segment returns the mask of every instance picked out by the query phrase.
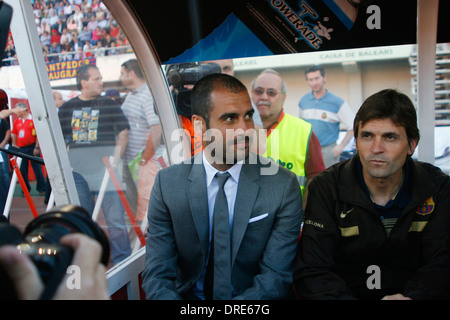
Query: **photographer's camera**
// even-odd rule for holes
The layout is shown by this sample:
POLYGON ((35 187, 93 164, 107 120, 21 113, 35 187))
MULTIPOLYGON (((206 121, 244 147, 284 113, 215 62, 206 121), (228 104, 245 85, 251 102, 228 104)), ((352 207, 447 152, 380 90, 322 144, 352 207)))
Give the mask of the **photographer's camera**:
MULTIPOLYGON (((38 270, 45 288, 40 299, 51 299, 59 285, 72 261, 73 251, 71 248, 59 244, 59 240, 65 235, 75 233, 82 233, 94 239, 100 243, 103 249, 100 263, 107 265, 109 259, 110 251, 108 239, 103 231, 90 217, 88 213, 81 207, 73 205, 66 205, 52 210, 39 216, 28 224, 23 234, 16 228, 8 223, 0 223, 0 246, 5 245, 14 245, 22 253, 30 257, 38 270)), ((4 271, 0 267, 0 299, 6 299, 13 300, 17 298, 13 285, 4 271)))

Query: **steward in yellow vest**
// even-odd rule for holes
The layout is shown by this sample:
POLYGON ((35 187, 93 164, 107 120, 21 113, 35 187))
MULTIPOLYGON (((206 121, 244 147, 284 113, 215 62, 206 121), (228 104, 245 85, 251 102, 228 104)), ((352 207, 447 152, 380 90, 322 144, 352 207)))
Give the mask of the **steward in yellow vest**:
POLYGON ((263 155, 273 160, 296 174, 298 178, 303 196, 303 200, 306 200, 306 189, 308 180, 316 175, 325 169, 320 144, 309 123, 301 119, 284 113, 283 108, 286 97, 287 88, 286 84, 277 71, 270 69, 265 69, 258 75, 253 80, 251 84, 251 98, 259 113, 264 127, 267 131, 267 148, 263 155))
POLYGON ((310 138, 313 133, 310 124, 303 120, 288 114, 286 114, 282 111, 279 116, 277 121, 267 130, 267 148, 264 156, 271 159, 280 165, 288 169, 296 174, 303 194, 307 179, 305 164, 308 154, 308 149, 310 138))

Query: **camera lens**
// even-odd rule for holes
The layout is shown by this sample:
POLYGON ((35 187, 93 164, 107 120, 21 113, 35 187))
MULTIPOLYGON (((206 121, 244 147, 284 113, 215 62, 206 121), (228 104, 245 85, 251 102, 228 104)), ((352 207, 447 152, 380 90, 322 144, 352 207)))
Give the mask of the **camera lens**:
POLYGON ((31 258, 39 271, 39 274, 45 286, 41 299, 44 300, 51 299, 59 285, 72 261, 73 251, 70 247, 64 246, 59 244, 59 240, 65 235, 75 233, 82 233, 96 240, 102 245, 102 252, 101 261, 105 266, 108 263, 110 252, 109 242, 105 234, 90 217, 87 211, 78 206, 72 205, 68 205, 59 207, 39 216, 27 225, 24 234, 25 242, 18 246, 20 250, 31 258))
POLYGON ((98 241, 101 245, 103 249, 101 261, 105 266, 108 263, 110 252, 109 242, 104 232, 90 217, 87 211, 80 206, 70 205, 59 207, 39 216, 28 224, 24 232, 25 242, 29 244, 43 243, 52 244, 57 244, 62 236, 73 233, 82 233, 98 241))
MULTIPOLYGON (((90 217, 87 211, 80 206, 70 205, 66 205, 54 209, 39 216, 28 224, 25 230, 23 238, 19 230, 5 222, 0 224, 0 246, 8 244, 15 245, 24 254, 30 257, 37 268, 42 281, 45 286, 41 299, 51 299, 59 286, 71 263, 73 254, 73 250, 69 247, 59 244, 60 239, 65 235, 75 233, 82 233, 98 241, 102 247, 102 251, 101 262, 106 266, 109 260, 110 248, 108 239, 103 231, 90 217)), ((16 293, 14 292, 13 285, 7 277, 4 270, 0 270, 0 299, 17 299, 16 293)))

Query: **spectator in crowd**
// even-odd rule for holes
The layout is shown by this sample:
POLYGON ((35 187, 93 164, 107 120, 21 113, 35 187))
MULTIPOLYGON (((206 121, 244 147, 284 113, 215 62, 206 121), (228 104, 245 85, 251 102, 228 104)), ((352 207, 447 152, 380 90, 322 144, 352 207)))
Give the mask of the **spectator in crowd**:
POLYGON ((48 12, 47 10, 45 13, 44 11, 42 18, 41 16, 41 21, 44 22, 51 27, 51 25, 49 21, 48 12))
POLYGON ((101 41, 103 33, 99 26, 92 32, 92 36, 91 43, 93 46, 96 46, 99 41, 101 41))
POLYGON ((78 47, 78 49, 73 52, 75 52, 73 56, 73 59, 76 60, 81 60, 83 58, 83 54, 82 47, 78 47))
POLYGON ((67 28, 67 23, 62 19, 58 19, 57 23, 55 25, 51 25, 51 29, 53 29, 57 30, 58 34, 62 34, 64 28, 67 28))
POLYGON ((41 23, 41 33, 45 31, 49 33, 50 35, 51 33, 51 27, 46 21, 42 20, 41 23))
POLYGON ((2 65, 6 66, 13 65, 13 63, 12 59, 15 57, 16 53, 16 52, 14 48, 13 44, 8 44, 5 51, 4 58, 5 59, 7 59, 7 61, 3 61, 2 65))
POLYGON ((117 37, 116 41, 116 45, 118 53, 119 54, 121 54, 126 53, 127 49, 125 47, 124 49, 124 44, 122 39, 118 37, 117 37))
POLYGON ((78 6, 74 6, 75 12, 68 20, 72 20, 75 23, 77 27, 77 32, 81 32, 81 31, 83 24, 83 18, 84 18, 83 14, 78 6))
POLYGON ((83 58, 86 59, 90 59, 94 57, 91 44, 90 43, 86 41, 85 45, 83 47, 83 58))
POLYGON ((98 22, 97 27, 101 27, 99 28, 104 29, 108 27, 108 21, 104 12, 102 11, 97 14, 97 18, 98 22))
POLYGON ((146 82, 144 76, 136 59, 131 59, 122 64, 119 78, 121 82, 130 92, 125 99, 121 107, 130 124, 129 137, 129 141, 124 154, 124 170, 123 179, 127 187, 127 191, 133 201, 137 201, 136 220, 141 221, 146 220, 151 190, 157 173, 159 169, 157 157, 160 156, 164 147, 159 148, 161 139, 161 127, 159 118, 156 114, 152 95, 146 82), (139 161, 138 166, 128 166, 136 160, 139 161))
POLYGON ((325 86, 326 80, 325 69, 321 66, 312 66, 306 70, 305 75, 308 84, 312 90, 307 94, 302 97, 299 103, 299 117, 311 123, 314 132, 316 133, 322 148, 322 153, 326 168, 340 161, 340 155, 347 144, 353 137, 352 125, 354 117, 354 113, 346 102, 341 98, 333 94, 325 86), (346 128, 346 134, 342 141, 338 146, 337 142, 341 124, 346 128))
POLYGON ((35 15, 35 16, 39 16, 43 7, 42 3, 39 1, 35 1, 34 6, 34 11, 33 11, 35 15))
POLYGON ((55 10, 54 9, 51 13, 49 19, 48 17, 48 22, 50 26, 56 25, 58 21, 59 20, 60 20, 55 10))
POLYGON ((99 41, 94 48, 94 54, 96 58, 103 57, 106 55, 106 48, 101 45, 103 44, 99 41))
POLYGON ((40 35, 40 39, 42 46, 49 46, 50 48, 51 43, 51 39, 50 35, 47 31, 43 31, 41 37, 40 35))
POLYGON ((104 32, 103 35, 104 35, 102 41, 101 40, 101 45, 104 47, 111 47, 111 43, 113 40, 111 36, 106 32, 104 32))
POLYGON ((88 29, 91 33, 97 28, 98 22, 95 15, 92 15, 89 22, 88 21, 86 28, 87 26, 87 31, 88 29))
POLYGON ((64 4, 61 0, 55 7, 56 12, 58 17, 62 17, 64 14, 64 4))
POLYGON ((297 175, 304 198, 306 201, 306 193, 308 184, 314 177, 325 169, 319 142, 309 123, 303 120, 288 114, 284 112, 284 103, 286 99, 287 89, 286 83, 281 77, 279 73, 271 69, 266 69, 254 78, 251 84, 251 95, 252 101, 259 111, 262 121, 263 126, 267 131, 267 149, 263 155, 271 158, 276 162, 292 171, 297 175))
POLYGON ((101 4, 99 0, 92 0, 92 4, 91 6, 93 11, 96 12, 98 11, 101 6, 101 4))
MULTIPOLYGON (((20 110, 17 114, 18 118, 13 123, 13 127, 11 131, 12 145, 20 150, 18 152, 31 156, 40 156, 40 151, 39 144, 36 133, 32 117, 28 110, 28 106, 23 103, 17 103, 14 108, 20 110)), ((36 179, 36 188, 41 195, 44 195, 46 189, 45 180, 42 171, 41 164, 31 161, 31 165, 36 179)), ((20 167, 21 172, 28 191, 31 191, 31 187, 29 183, 28 174, 29 160, 23 157, 20 167)))
POLYGON ((35 18, 35 23, 38 33, 39 37, 40 36, 42 35, 41 24, 40 26, 41 21, 37 18, 35 18))
POLYGON ((89 22, 90 21, 92 16, 95 16, 95 14, 92 10, 92 9, 89 2, 88 4, 86 1, 86 3, 81 5, 83 14, 84 15, 84 19, 83 20, 85 24, 89 22))
POLYGON ((60 60, 59 59, 58 54, 61 53, 61 45, 57 42, 53 42, 52 41, 51 46, 49 49, 49 55, 50 53, 49 61, 53 61, 52 62, 60 60))
POLYGON ((60 37, 60 44, 63 45, 63 43, 70 43, 72 40, 72 34, 69 32, 68 32, 67 28, 64 28, 60 37))
POLYGON ((67 23, 67 27, 70 32, 76 32, 77 34, 81 32, 82 30, 83 24, 77 20, 76 20, 72 17, 68 19, 67 23))
POLYGON ((64 15, 66 19, 71 15, 72 15, 72 6, 67 0, 63 0, 64 4, 64 15))
POLYGON ((65 101, 61 93, 62 92, 56 91, 58 90, 53 90, 53 96, 55 105, 57 109, 58 112, 59 110, 59 109, 65 102, 65 101))
POLYGON ((88 41, 90 42, 92 38, 92 32, 88 30, 87 26, 84 26, 82 31, 79 35, 78 38, 82 43, 86 43, 84 42, 88 41))
MULTIPOLYGON (((58 42, 61 46, 62 42, 61 37, 70 37, 64 35, 64 29, 67 29, 67 33, 71 35, 72 40, 68 40, 72 47, 66 49, 69 54, 74 58, 83 55, 87 53, 81 53, 76 44, 72 44, 73 39, 76 38, 84 45, 86 41, 90 41, 93 46, 98 42, 111 36, 111 40, 108 39, 101 45, 106 49, 113 47, 120 47, 128 44, 124 35, 121 31, 116 22, 103 4, 96 0, 92 1, 56 0, 35 0, 33 3, 33 12, 35 17, 36 25, 44 54, 47 50, 44 48, 48 46, 48 52, 60 53, 61 48, 57 48, 51 49, 51 42, 58 42), (95 31, 94 40, 91 30, 95 31), (111 45, 114 40, 115 45, 111 45)), ((110 54, 122 54, 130 51, 124 48, 106 50, 106 55, 110 54)), ((12 59, 15 55, 14 45, 11 38, 12 47, 7 53, 12 59)), ((11 61, 2 63, 4 65, 12 65, 17 63, 13 58, 11 61)), ((60 60, 57 55, 50 60, 55 61, 60 60)), ((103 49, 96 55, 102 55, 103 49)))
POLYGON ((55 43, 55 42, 59 44, 60 44, 61 40, 61 36, 56 29, 52 29, 51 34, 51 44, 55 43))
POLYGON ((117 23, 116 21, 112 21, 111 26, 110 24, 110 29, 109 33, 113 39, 117 39, 116 38, 120 31, 120 29, 117 25, 117 23))
POLYGON ((64 51, 69 52, 73 51, 73 49, 71 43, 70 43, 65 40, 62 44, 61 42, 61 51, 64 51))
POLYGON ((47 46, 43 46, 43 53, 45 62, 48 63, 50 62, 50 60, 48 56, 49 54, 49 46, 45 45, 47 46))
POLYGON ((108 55, 115 55, 119 54, 119 50, 116 47, 116 43, 113 41, 112 41, 108 50, 108 55))
MULTIPOLYGON (((6 202, 10 184, 9 165, 8 157, 7 153, 0 151, 0 218, 3 213, 6 202)), ((10 141, 11 133, 10 127, 8 122, 4 119, 13 114, 17 114, 19 111, 19 109, 12 108, 14 109, 5 109, 0 112, 0 147, 6 149, 10 141)))
MULTIPOLYGON (((2 174, 4 185, 0 185, 0 187, 7 191, 8 191, 10 182, 9 173, 8 156, 6 152, 0 151, 0 166, 3 170, 3 176, 2 174)), ((11 132, 10 127, 8 123, 5 119, 0 119, 0 147, 6 149, 10 141, 11 136, 11 132)), ((4 207, 0 206, 0 210, 4 207)), ((2 214, 2 211, 0 211, 0 214, 2 214)), ((1 171, 0 174, 1 176, 1 171)))
MULTIPOLYGON (((78 177, 75 181, 80 199, 81 205, 92 214, 94 209, 94 196, 99 193, 105 172, 104 157, 112 156, 112 165, 116 167, 125 151, 128 140, 128 132, 129 128, 128 121, 120 108, 120 104, 111 99, 101 96, 103 89, 102 75, 96 66, 90 65, 82 65, 77 71, 77 86, 81 94, 63 104, 58 113, 64 138, 68 145, 68 152, 70 163, 74 171, 83 177, 88 185, 83 185, 78 177), (85 157, 88 152, 89 157, 85 157)), ((102 204, 102 210, 108 226, 108 231, 110 238, 112 259, 114 263, 118 263, 131 254, 131 249, 124 217, 124 208, 111 180, 107 185, 102 204)))
POLYGON ((59 57, 59 61, 71 61, 73 59, 73 55, 69 53, 69 51, 65 49, 62 49, 61 51, 61 55, 59 57))
POLYGON ((78 49, 82 49, 82 45, 79 40, 76 36, 75 34, 74 36, 73 34, 71 43, 72 51, 78 51, 78 49))

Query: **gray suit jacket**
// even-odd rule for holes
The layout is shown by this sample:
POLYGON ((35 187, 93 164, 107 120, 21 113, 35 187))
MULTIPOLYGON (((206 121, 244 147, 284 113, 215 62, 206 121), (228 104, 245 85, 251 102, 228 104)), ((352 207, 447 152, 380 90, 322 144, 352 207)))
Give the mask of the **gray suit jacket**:
MULTIPOLYGON (((260 175, 262 165, 258 159, 258 164, 244 164, 239 180, 232 231, 232 283, 237 299, 279 299, 284 297, 292 285, 293 262, 296 252, 297 239, 299 235, 302 215, 302 204, 300 188, 296 176, 281 166, 275 175, 260 175)), ((203 164, 194 164, 193 157, 189 162, 172 166, 158 173, 151 195, 148 218, 149 219, 145 268, 143 275, 143 287, 148 299, 180 299, 193 287, 200 276, 206 264, 209 242, 209 225, 206 176, 203 164)))

